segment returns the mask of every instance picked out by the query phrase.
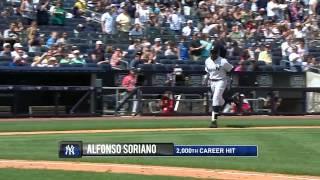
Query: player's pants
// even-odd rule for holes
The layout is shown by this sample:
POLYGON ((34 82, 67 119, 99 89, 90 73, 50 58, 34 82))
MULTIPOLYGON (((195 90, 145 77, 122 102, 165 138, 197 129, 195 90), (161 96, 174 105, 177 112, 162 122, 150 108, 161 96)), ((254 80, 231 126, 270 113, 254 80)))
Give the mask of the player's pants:
POLYGON ((223 106, 225 102, 225 100, 223 98, 223 94, 227 86, 227 80, 225 79, 223 80, 214 81, 210 80, 210 85, 212 92, 212 106, 223 106))

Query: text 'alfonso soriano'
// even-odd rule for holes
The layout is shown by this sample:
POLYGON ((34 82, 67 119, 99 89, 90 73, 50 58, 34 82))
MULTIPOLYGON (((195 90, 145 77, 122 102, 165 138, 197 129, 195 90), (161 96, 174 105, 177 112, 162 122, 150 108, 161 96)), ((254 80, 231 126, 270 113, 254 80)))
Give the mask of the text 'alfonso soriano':
POLYGON ((253 157, 257 157, 258 153, 258 147, 255 145, 176 145, 173 143, 85 143, 81 141, 64 141, 59 143, 59 158, 80 158, 83 156, 236 156, 253 157))

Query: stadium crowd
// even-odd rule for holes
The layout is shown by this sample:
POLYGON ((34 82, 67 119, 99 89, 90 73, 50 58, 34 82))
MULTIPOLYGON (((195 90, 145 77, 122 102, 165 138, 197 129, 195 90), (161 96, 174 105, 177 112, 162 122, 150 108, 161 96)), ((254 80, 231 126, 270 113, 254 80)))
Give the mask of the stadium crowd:
POLYGON ((187 0, 93 0, 89 1, 83 0, 9 0, 0 2, 2 27, 7 27, 0 32, 0 40, 1 48, 0 57, 1 65, 17 66, 54 67, 68 65, 93 65, 109 64, 115 69, 127 69, 139 67, 140 64, 192 64, 203 65, 205 59, 210 56, 210 51, 213 46, 220 46, 226 51, 223 55, 236 66, 235 71, 262 71, 268 68, 279 69, 286 69, 290 71, 306 71, 313 67, 318 67, 320 54, 317 48, 319 7, 317 0, 206 0, 199 1, 187 0), (81 48, 80 44, 88 45, 81 48))

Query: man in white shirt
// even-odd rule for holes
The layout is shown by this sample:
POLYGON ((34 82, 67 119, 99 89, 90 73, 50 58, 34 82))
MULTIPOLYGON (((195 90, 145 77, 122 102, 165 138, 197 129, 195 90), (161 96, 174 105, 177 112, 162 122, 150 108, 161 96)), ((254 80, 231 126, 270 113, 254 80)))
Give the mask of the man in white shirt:
POLYGON ((175 7, 172 11, 172 13, 169 17, 170 29, 175 32, 178 33, 180 32, 181 28, 181 18, 179 16, 176 8, 175 7))
POLYGON ((286 60, 288 60, 288 57, 291 52, 292 52, 291 45, 291 39, 292 38, 288 37, 286 39, 281 45, 282 58, 286 60))
POLYGON ((107 34, 113 34, 114 30, 113 28, 114 26, 114 20, 111 14, 111 7, 107 6, 109 7, 106 7, 106 11, 101 17, 101 24, 102 32, 103 32, 107 34))
POLYGON ((199 32, 198 28, 197 27, 193 27, 193 22, 192 20, 189 20, 188 19, 187 24, 182 30, 182 34, 183 36, 188 37, 192 36, 192 34, 196 33, 194 32, 199 32))
POLYGON ((299 54, 297 50, 298 50, 296 46, 293 46, 292 49, 292 53, 290 53, 289 57, 289 61, 292 63, 290 63, 292 67, 296 68, 302 65, 302 64, 303 59, 302 58, 299 54))
POLYGON ((142 1, 141 6, 138 6, 136 13, 136 17, 138 17, 138 19, 137 20, 144 25, 144 24, 148 22, 150 13, 149 7, 143 2, 142 1))
POLYGON ((267 13, 268 18, 272 19, 276 18, 275 17, 278 13, 279 6, 277 2, 275 1, 277 0, 269 0, 269 2, 267 4, 267 9, 266 7, 267 13))

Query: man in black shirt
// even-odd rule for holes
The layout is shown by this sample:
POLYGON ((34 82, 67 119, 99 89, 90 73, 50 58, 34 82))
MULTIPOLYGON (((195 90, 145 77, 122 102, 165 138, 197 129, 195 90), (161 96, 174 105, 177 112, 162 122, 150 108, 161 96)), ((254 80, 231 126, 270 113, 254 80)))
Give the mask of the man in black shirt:
POLYGON ((202 45, 200 41, 201 34, 199 33, 194 33, 192 36, 192 40, 190 46, 190 50, 191 58, 193 61, 197 61, 201 56, 202 51, 205 46, 202 45))
POLYGON ((97 63, 105 60, 105 55, 104 57, 105 52, 103 46, 103 42, 101 41, 96 41, 96 47, 91 53, 91 59, 93 63, 97 63))

